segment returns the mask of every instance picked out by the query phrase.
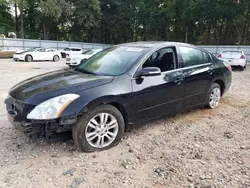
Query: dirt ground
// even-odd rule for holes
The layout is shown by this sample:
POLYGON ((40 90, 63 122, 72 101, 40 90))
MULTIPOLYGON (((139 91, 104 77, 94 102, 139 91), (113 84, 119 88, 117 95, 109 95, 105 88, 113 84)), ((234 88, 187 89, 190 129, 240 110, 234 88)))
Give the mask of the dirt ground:
POLYGON ((76 151, 71 140, 61 143, 48 144, 44 143, 33 143, 25 136, 13 127, 7 120, 4 101, 10 88, 15 84, 20 81, 38 74, 65 67, 64 62, 15 63, 10 60, 2 60, 0 62, 1 67, 0 76, 1 83, 0 94, 0 187, 19 187, 26 188, 39 187, 48 188, 55 187, 110 188, 133 187, 137 188, 194 187, 207 188, 218 187, 243 188, 250 187, 250 65, 247 71, 241 72, 233 71, 233 81, 231 89, 222 99, 219 107, 213 110, 203 109, 198 109, 171 117, 163 118, 145 125, 136 125, 128 131, 120 144, 114 148, 106 151, 95 153, 81 153, 76 151))

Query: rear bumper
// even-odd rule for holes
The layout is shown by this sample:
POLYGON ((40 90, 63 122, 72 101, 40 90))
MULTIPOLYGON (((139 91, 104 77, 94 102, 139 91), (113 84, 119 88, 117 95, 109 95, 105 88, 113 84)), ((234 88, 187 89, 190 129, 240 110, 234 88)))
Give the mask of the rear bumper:
POLYGON ((242 67, 246 66, 247 62, 245 59, 239 59, 235 60, 231 59, 233 60, 229 59, 223 59, 223 61, 224 61, 230 65, 233 66, 242 66, 242 67))

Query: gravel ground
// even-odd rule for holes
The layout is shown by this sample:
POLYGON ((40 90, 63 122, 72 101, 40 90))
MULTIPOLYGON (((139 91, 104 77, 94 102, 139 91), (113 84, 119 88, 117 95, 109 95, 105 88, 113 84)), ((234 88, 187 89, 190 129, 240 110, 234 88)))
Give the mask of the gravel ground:
POLYGON ((33 143, 21 133, 13 128, 7 120, 5 108, 3 102, 10 88, 19 81, 38 74, 65 67, 63 62, 15 63, 10 60, 1 60, 0 61, 1 66, 0 109, 0 188, 11 187, 63 187, 103 188, 138 187, 158 188, 169 187, 195 187, 199 188, 220 187, 250 187, 250 67, 244 72, 233 72, 233 81, 231 89, 223 98, 218 108, 213 110, 203 109, 198 109, 171 117, 163 118, 145 125, 138 125, 129 129, 121 143, 116 147, 106 151, 95 153, 81 153, 75 150, 72 140, 66 142, 50 144, 44 143, 33 143))

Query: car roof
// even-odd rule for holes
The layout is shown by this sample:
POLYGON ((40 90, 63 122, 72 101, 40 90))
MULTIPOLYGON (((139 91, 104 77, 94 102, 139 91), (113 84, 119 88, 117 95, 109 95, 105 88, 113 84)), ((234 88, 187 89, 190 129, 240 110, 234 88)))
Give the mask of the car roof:
POLYGON ((160 46, 170 46, 174 45, 185 46, 190 46, 194 47, 194 45, 185 43, 177 42, 161 41, 142 41, 138 42, 132 42, 120 44, 119 46, 126 46, 137 47, 141 47, 154 48, 160 46))

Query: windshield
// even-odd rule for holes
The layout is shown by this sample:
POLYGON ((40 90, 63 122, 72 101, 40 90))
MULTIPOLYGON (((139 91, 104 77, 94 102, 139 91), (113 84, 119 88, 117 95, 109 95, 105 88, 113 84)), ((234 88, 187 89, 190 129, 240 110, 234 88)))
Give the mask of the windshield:
POLYGON ((82 64, 76 68, 80 71, 86 72, 99 75, 106 75, 117 76, 122 74, 127 71, 134 62, 135 62, 144 55, 148 50, 148 48, 140 47, 129 47, 122 46, 118 47, 111 47, 100 52, 88 59, 82 64))
POLYGON ((38 48, 34 47, 36 48, 32 48, 25 51, 23 51, 23 53, 28 52, 33 52, 38 49, 40 48, 38 48))

